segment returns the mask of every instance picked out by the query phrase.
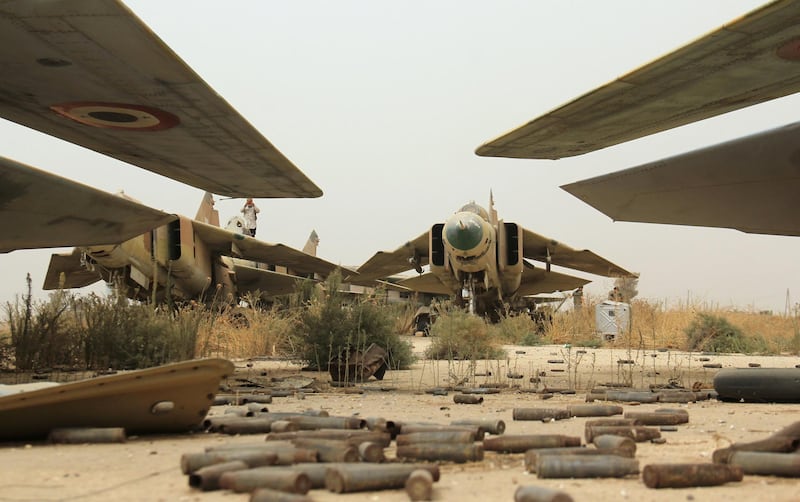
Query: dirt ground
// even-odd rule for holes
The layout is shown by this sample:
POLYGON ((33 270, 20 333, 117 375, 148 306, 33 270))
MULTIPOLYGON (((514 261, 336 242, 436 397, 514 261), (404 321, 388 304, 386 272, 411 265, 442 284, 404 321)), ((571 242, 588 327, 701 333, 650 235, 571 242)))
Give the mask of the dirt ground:
MULTIPOLYGON (((507 346, 507 360, 480 362, 472 369, 467 362, 446 363, 421 360, 409 370, 388 372, 383 382, 372 381, 361 387, 362 394, 320 384, 321 392, 306 392, 272 400, 269 411, 299 411, 324 408, 330 415, 380 417, 390 420, 447 423, 460 418, 500 419, 506 423, 506 434, 564 434, 583 437, 585 417, 549 422, 513 421, 512 410, 518 407, 562 407, 585 402, 585 389, 596 384, 626 382, 636 387, 671 383, 691 386, 696 382, 709 389, 717 368, 703 368, 703 364, 737 368, 759 363, 764 367, 793 367, 800 362, 797 356, 762 356, 689 354, 672 351, 630 351, 623 349, 584 349, 552 345, 536 347, 507 346), (452 391, 443 397, 423 392, 427 389, 459 383, 475 385, 486 382, 519 385, 496 394, 486 394, 481 405, 454 404, 452 391), (578 388, 577 394, 556 394, 546 401, 533 391, 537 388, 578 388), (507 379, 508 372, 523 374, 521 379, 507 379), (539 377, 539 383, 530 383, 531 377, 539 377)), ((223 491, 201 492, 190 488, 178 465, 182 453, 200 452, 209 445, 262 442, 264 435, 234 436, 198 433, 181 435, 133 437, 123 444, 95 445, 54 445, 38 443, 0 445, 0 501, 192 501, 203 502, 248 500, 248 495, 223 491)), ((562 489, 578 501, 668 501, 680 500, 727 501, 731 500, 800 501, 800 481, 789 478, 746 476, 743 481, 715 487, 649 490, 636 475, 621 479, 540 479, 524 470, 523 454, 499 454, 487 452, 483 461, 463 464, 442 463, 440 480, 435 486, 433 499, 467 501, 511 500, 518 485, 536 485, 562 489)), ((670 406, 686 408, 691 421, 674 432, 663 432, 664 444, 638 443, 636 456, 641 468, 652 463, 710 462, 712 452, 733 442, 758 440, 800 419, 800 404, 759 404, 702 401, 670 406)), ((341 495, 316 489, 308 493, 314 501, 407 501, 408 497, 402 489, 341 495)), ((237 377, 280 376, 297 373, 298 368, 286 362, 266 361, 237 361, 237 377)), ((625 411, 646 411, 665 406, 655 404, 624 405, 625 411)), ((409 338, 416 352, 421 353, 429 339, 409 338)), ((328 375, 304 372, 300 376, 326 382, 328 375)), ((223 414, 222 407, 213 407, 211 414, 223 414)), ((386 450, 387 457, 393 457, 393 446, 386 450)))

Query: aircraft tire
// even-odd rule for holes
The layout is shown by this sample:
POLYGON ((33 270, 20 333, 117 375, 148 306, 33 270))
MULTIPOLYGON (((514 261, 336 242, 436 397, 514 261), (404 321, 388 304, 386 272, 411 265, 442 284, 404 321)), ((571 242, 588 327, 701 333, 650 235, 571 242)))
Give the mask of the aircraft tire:
POLYGON ((716 375, 713 382, 720 401, 766 402, 800 403, 800 368, 759 368, 732 368, 720 370, 716 375))

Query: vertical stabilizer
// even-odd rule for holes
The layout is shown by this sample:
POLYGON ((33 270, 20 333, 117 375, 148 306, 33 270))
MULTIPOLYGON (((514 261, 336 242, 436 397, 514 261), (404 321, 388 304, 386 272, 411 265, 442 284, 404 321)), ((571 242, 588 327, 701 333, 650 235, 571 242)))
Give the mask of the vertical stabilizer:
POLYGON ((206 192, 198 209, 195 220, 216 226, 220 226, 218 209, 217 211, 214 207, 214 203, 213 194, 206 192))
POLYGON ((318 235, 315 230, 312 230, 310 235, 305 245, 302 250, 304 252, 315 257, 317 253, 317 248, 319 243, 319 239, 318 235))
POLYGON ((493 194, 490 188, 489 209, 489 220, 492 225, 496 227, 498 224, 498 216, 497 212, 494 207, 493 194))

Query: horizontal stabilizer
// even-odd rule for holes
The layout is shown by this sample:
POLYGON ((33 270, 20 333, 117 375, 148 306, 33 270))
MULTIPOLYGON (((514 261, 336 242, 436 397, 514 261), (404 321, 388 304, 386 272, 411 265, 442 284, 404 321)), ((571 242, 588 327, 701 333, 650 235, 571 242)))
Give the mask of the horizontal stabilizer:
POLYGON ((75 249, 72 253, 66 254, 55 254, 51 255, 51 259, 42 289, 49 290, 81 288, 93 284, 102 279, 101 274, 94 270, 88 270, 81 262, 82 254, 79 250, 75 249))
POLYGON ((253 267, 244 265, 237 264, 233 267, 236 275, 237 288, 239 295, 258 292, 264 297, 270 297, 291 294, 296 291, 298 283, 307 279, 296 276, 253 267))
POLYGON ((566 291, 575 289, 591 282, 585 279, 553 271, 547 271, 543 268, 535 267, 529 265, 524 267, 521 285, 517 291, 517 295, 524 296, 542 293, 549 293, 557 291, 566 291))

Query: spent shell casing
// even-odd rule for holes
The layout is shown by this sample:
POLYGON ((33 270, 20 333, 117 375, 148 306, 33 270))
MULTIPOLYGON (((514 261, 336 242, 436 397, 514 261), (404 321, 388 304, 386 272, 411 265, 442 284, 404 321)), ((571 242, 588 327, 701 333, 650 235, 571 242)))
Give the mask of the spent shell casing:
POLYGON ((284 432, 291 432, 298 431, 299 427, 297 423, 287 420, 277 420, 271 423, 269 432, 277 432, 275 433, 284 432))
POLYGON ((358 429, 324 429, 320 430, 303 430, 294 432, 276 433, 268 433, 265 438, 267 442, 291 440, 301 437, 305 437, 346 440, 350 444, 356 445, 362 442, 374 442, 386 447, 391 443, 391 437, 390 433, 382 432, 376 432, 358 429))
POLYGON ((649 426, 666 425, 675 425, 688 423, 689 419, 688 413, 671 413, 654 411, 656 412, 626 412, 624 417, 637 420, 643 425, 649 426))
POLYGON ((357 446, 359 455, 363 462, 380 463, 386 460, 384 449, 384 447, 377 443, 369 442, 362 442, 357 446))
POLYGON ((432 475, 435 482, 439 480, 439 467, 434 464, 348 464, 346 465, 339 465, 329 468, 326 472, 325 485, 328 490, 337 493, 346 493, 387 489, 394 489, 403 488, 411 473, 420 468, 428 470, 432 475))
POLYGON ((734 451, 730 457, 728 465, 739 466, 745 474, 750 474, 770 476, 795 477, 800 477, 800 455, 796 453, 751 452, 751 451, 734 451))
POLYGON ((593 448, 587 448, 583 446, 574 446, 572 447, 540 448, 527 450, 525 453, 524 463, 527 472, 534 473, 536 472, 536 463, 540 455, 546 455, 550 454, 555 455, 589 455, 612 454, 606 451, 593 448))
POLYGON ((592 442, 597 449, 606 450, 614 450, 624 452, 624 456, 632 457, 635 455, 637 447, 635 442, 632 438, 618 435, 599 435, 592 438, 592 442))
POLYGON ((239 471, 244 470, 249 468, 247 464, 239 459, 233 461, 225 462, 206 466, 201 468, 189 475, 188 482, 190 487, 206 491, 218 490, 220 488, 219 481, 222 475, 227 472, 239 471))
POLYGON ((451 421, 451 425, 458 426, 476 426, 486 433, 494 435, 502 435, 505 431, 506 425, 503 420, 483 419, 463 419, 459 420, 451 421))
POLYGON ((411 501, 427 501, 432 500, 433 494, 433 476, 428 470, 422 469, 417 469, 411 473, 405 483, 405 490, 411 501))
POLYGON ((547 435, 506 435, 483 439, 483 450, 510 453, 522 453, 530 449, 543 448, 552 448, 576 446, 581 446, 581 438, 556 434, 549 434, 547 435))
POLYGON ((565 492, 549 488, 536 486, 519 486, 514 494, 514 502, 573 502, 573 498, 565 492))
POLYGON ((660 431, 656 428, 641 426, 585 426, 586 442, 593 442, 593 438, 600 435, 617 435, 631 438, 637 442, 642 442, 661 437, 660 431))
POLYGON ((217 432, 230 435, 243 434, 258 434, 270 432, 272 424, 276 420, 256 417, 236 417, 238 420, 225 421, 215 426, 217 432))
POLYGON ((475 441, 475 436, 474 432, 465 430, 457 430, 455 431, 443 431, 417 432, 398 435, 395 440, 397 446, 403 446, 418 443, 471 443, 475 441))
POLYGON ((536 470, 538 478, 588 478, 611 477, 622 477, 633 474, 639 474, 639 463, 636 459, 610 455, 540 455, 537 460, 536 470))
POLYGON ((469 425, 451 425, 425 424, 407 423, 409 424, 402 424, 400 429, 399 434, 406 434, 422 432, 460 431, 465 431, 473 433, 475 437, 475 440, 482 440, 485 433, 479 426, 469 425))
POLYGON ((657 392, 659 402, 668 403, 687 403, 694 402, 698 400, 696 393, 691 391, 662 391, 657 392))
POLYGON ((190 474, 204 467, 216 464, 233 461, 242 461, 250 467, 256 467, 275 464, 277 456, 274 452, 249 450, 233 450, 213 452, 183 454, 180 461, 183 474, 190 474))
POLYGON ((270 488, 286 492, 305 494, 310 490, 311 484, 308 474, 286 467, 282 468, 270 466, 238 471, 226 472, 219 478, 219 487, 240 493, 245 492, 252 492, 259 488, 270 488))
POLYGON ((600 392, 596 391, 587 393, 587 402, 594 400, 616 401, 623 402, 653 403, 659 400, 658 394, 648 391, 624 391, 609 390, 600 392))
POLYGON ((512 415, 513 420, 558 420, 570 418, 570 412, 565 409, 545 408, 513 408, 512 415))
POLYGON ((76 428, 57 428, 50 431, 48 438, 50 442, 55 443, 80 444, 83 443, 122 443, 126 441, 126 434, 124 428, 117 427, 95 428, 88 428, 78 427, 76 428))
POLYGON ((616 405, 590 404, 578 404, 567 406, 567 410, 572 417, 595 417, 621 415, 623 412, 623 407, 616 405))
POLYGON ((645 466, 642 472, 642 478, 645 485, 650 488, 677 488, 721 485, 731 481, 741 481, 744 473, 740 467, 723 464, 703 463, 701 464, 652 464, 645 466))
POLYGON ((320 462, 358 462, 360 459, 357 447, 350 444, 343 440, 337 440, 314 438, 298 438, 292 441, 297 447, 309 449, 317 451, 320 462))
POLYGON ((301 430, 332 429, 365 429, 367 424, 365 420, 354 416, 344 417, 320 417, 296 415, 298 416, 288 417, 287 420, 294 422, 298 425, 301 430))
POLYGON ((478 444, 429 443, 429 444, 416 443, 403 446, 398 446, 396 450, 396 455, 398 458, 430 461, 449 461, 459 463, 482 460, 484 452, 482 445, 478 444))
POLYGON ((305 494, 294 494, 268 488, 259 488, 252 493, 248 502, 311 502, 314 500, 305 494))
POLYGON ((455 394, 453 397, 455 404, 479 404, 483 403, 483 397, 479 395, 471 394, 455 394))

